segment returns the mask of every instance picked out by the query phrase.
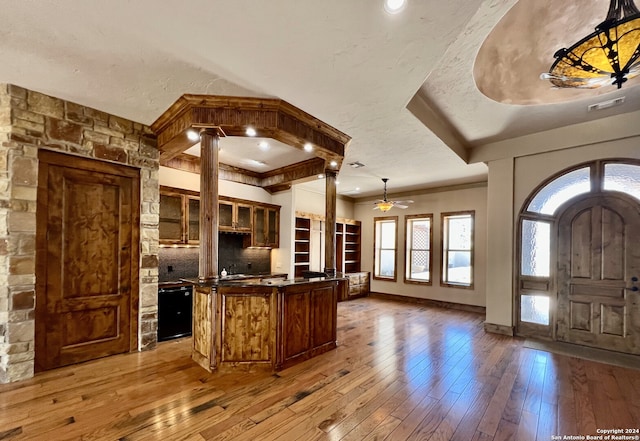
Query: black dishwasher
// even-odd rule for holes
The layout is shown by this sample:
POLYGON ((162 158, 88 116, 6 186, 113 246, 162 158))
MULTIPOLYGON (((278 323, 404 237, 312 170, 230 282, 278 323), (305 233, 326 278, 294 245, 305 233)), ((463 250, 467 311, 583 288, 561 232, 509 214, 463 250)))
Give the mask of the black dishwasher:
POLYGON ((192 285, 187 286, 177 286, 162 288, 158 289, 158 322, 157 337, 158 341, 164 341, 176 338, 192 335, 192 285))

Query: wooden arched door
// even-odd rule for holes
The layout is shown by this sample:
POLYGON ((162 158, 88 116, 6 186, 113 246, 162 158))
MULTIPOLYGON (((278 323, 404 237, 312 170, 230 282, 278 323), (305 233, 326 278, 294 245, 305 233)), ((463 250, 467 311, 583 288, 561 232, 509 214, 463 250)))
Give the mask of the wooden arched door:
POLYGON ((569 206, 561 215, 558 222, 558 279, 557 323, 556 336, 557 340, 632 354, 640 354, 640 284, 637 280, 640 275, 640 204, 628 197, 606 193, 583 198, 569 206))

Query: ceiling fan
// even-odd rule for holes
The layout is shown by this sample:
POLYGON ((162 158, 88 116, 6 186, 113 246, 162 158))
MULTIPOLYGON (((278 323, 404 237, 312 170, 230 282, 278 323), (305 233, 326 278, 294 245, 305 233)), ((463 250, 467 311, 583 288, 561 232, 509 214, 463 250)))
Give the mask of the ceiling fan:
POLYGON ((413 200, 401 200, 395 201, 387 199, 387 184, 388 178, 382 178, 384 185, 384 194, 383 199, 378 201, 374 202, 375 205, 374 210, 377 209, 383 212, 389 211, 393 207, 404 209, 408 208, 408 205, 404 205, 406 204, 413 203, 413 200))

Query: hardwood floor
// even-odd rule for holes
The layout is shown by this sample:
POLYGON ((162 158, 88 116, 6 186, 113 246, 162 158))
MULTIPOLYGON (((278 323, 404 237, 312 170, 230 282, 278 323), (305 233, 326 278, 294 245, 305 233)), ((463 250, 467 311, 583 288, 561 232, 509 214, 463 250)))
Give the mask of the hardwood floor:
POLYGON ((85 440, 372 440, 458 440, 462 441, 513 440, 552 440, 552 435, 596 435, 596 429, 640 429, 640 371, 524 348, 522 340, 483 332, 482 315, 367 298, 338 304, 338 349, 277 373, 208 374, 190 360, 190 339, 161 343, 155 351, 117 356, 39 374, 31 380, 0 386, 0 439, 85 440))

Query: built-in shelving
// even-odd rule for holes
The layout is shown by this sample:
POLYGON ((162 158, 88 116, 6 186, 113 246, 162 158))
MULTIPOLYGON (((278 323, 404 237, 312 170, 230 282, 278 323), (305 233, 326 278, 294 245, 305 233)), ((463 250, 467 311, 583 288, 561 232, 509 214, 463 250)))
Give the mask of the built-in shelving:
POLYGON ((304 271, 310 271, 310 251, 311 229, 311 219, 297 217, 295 221, 295 233, 294 264, 294 277, 302 277, 304 271))
MULTIPOLYGON (((356 220, 340 218, 336 220, 336 271, 345 275, 348 279, 348 283, 340 296, 341 301, 368 295, 370 287, 369 279, 370 272, 361 272, 361 222, 356 220)), ((302 276, 303 272, 312 269, 319 272, 323 269, 317 268, 319 262, 311 257, 319 250, 324 248, 322 234, 318 230, 326 220, 323 216, 310 213, 296 212, 295 233, 294 266, 296 278, 302 276)), ((322 258, 319 265, 322 266, 322 258)))
POLYGON ((347 273, 359 272, 361 267, 361 245, 360 241, 361 231, 360 223, 357 221, 344 220, 336 223, 336 266, 338 272, 347 273))

